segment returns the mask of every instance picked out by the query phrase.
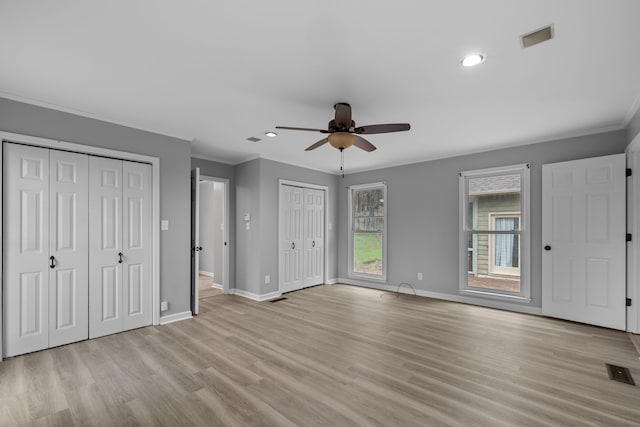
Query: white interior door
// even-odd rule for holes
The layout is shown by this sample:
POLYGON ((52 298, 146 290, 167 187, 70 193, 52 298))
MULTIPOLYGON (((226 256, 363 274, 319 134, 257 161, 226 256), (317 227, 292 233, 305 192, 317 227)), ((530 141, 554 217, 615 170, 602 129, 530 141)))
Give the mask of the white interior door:
POLYGON ((543 165, 543 265, 542 308, 545 315, 617 329, 624 330, 626 313, 625 254, 625 155, 620 154, 595 158, 543 165))
POLYGON ((322 190, 304 188, 304 222, 303 226, 304 230, 304 286, 312 286, 322 284, 324 280, 323 274, 324 258, 324 191, 322 190))
POLYGON ((91 256, 89 261, 90 271, 89 283, 90 315, 89 336, 93 338, 123 331, 122 282, 122 175, 123 161, 91 156, 89 162, 89 185, 91 190, 89 197, 89 243, 91 256))
POLYGON ((302 268, 303 232, 303 188, 286 185, 280 185, 280 240, 279 244, 280 256, 279 287, 281 292, 287 292, 303 288, 302 268))
POLYGON ((89 335, 88 323, 89 267, 88 212, 88 174, 89 156, 81 154, 50 150, 49 228, 50 232, 49 255, 53 257, 53 268, 49 268, 49 348, 86 339, 89 335))
POLYGON ((151 304, 151 180, 151 165, 127 161, 123 161, 123 227, 122 248, 123 258, 122 269, 123 329, 127 330, 149 325, 152 321, 151 304))
POLYGON ((200 172, 199 167, 191 171, 191 249, 191 301, 192 313, 195 315, 199 313, 199 253, 200 249, 199 234, 199 222, 200 196, 199 192, 200 172))
POLYGON ((21 354, 47 348, 49 341, 49 220, 49 149, 4 143, 4 204, 4 283, 5 357, 21 354))

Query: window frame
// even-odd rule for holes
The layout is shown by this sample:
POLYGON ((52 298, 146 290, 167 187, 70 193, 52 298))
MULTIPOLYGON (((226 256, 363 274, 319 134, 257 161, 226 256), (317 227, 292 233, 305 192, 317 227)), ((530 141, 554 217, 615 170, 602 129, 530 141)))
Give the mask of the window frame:
MULTIPOLYGON (((525 163, 507 166, 465 171, 459 173, 459 293, 469 295, 522 303, 531 303, 530 274, 530 163, 525 163), (520 291, 516 292, 470 286, 468 284, 468 238, 480 235, 488 235, 491 242, 493 236, 506 233, 503 231, 491 230, 478 230, 476 222, 469 227, 468 211, 469 207, 468 182, 470 178, 519 174, 521 178, 520 191, 520 213, 511 210, 507 212, 493 212, 499 216, 520 214, 520 230, 512 232, 505 232, 509 234, 514 233, 520 235, 520 291)), ((488 260, 490 264, 494 261, 488 260)), ((493 246, 490 241, 489 246, 493 246)))
MULTIPOLYGON (((492 234, 488 241, 488 248, 489 256, 488 271, 492 274, 508 276, 517 276, 521 268, 505 267, 500 267, 495 265, 495 240, 496 234, 492 234), (514 273, 517 268, 518 273, 514 273)), ((521 222, 521 216, 520 212, 488 212, 488 222, 490 225, 492 230, 495 230, 495 220, 498 218, 518 218, 521 222)), ((519 244, 518 259, 520 259, 522 250, 520 242, 519 244)))
POLYGON ((349 223, 348 246, 348 276, 349 278, 386 283, 387 279, 387 212, 388 198, 387 183, 383 181, 371 183, 348 186, 348 205, 349 223), (354 272, 354 244, 353 201, 354 191, 371 190, 373 189, 382 189, 383 195, 383 210, 384 214, 383 221, 382 244, 382 275, 377 275, 358 272, 354 272))

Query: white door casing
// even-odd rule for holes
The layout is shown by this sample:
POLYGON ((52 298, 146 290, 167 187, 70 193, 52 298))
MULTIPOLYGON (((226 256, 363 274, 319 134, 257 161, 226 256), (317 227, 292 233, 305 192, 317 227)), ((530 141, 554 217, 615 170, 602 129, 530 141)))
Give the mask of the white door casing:
POLYGON ((191 304, 192 314, 197 315, 199 312, 199 255, 200 248, 199 233, 199 220, 200 198, 199 190, 200 174, 200 169, 196 168, 191 171, 191 304))
POLYGON ((542 225, 543 241, 542 310, 545 315, 622 330, 625 329, 626 316, 625 249, 625 154, 608 156, 543 165, 543 212, 542 225))
POLYGON ((122 171, 123 161, 98 157, 90 157, 89 179, 91 191, 89 197, 89 217, 90 273, 90 338, 97 337, 119 332, 123 330, 122 284, 122 265, 121 261, 122 245, 122 171))
POLYGON ((280 292, 287 292, 302 288, 303 284, 302 270, 303 240, 303 188, 286 185, 280 185, 280 236, 279 240, 280 260, 279 276, 280 286, 280 292))
POLYGON ((317 285, 323 283, 324 259, 324 191, 322 190, 304 188, 304 219, 303 223, 304 241, 304 266, 303 270, 305 287, 317 285))
POLYGON ((122 267, 123 303, 123 330, 128 330, 152 324, 151 299, 151 218, 151 166, 147 164, 123 161, 123 236, 122 241, 123 263, 122 267))
POLYGON ((4 191, 4 275, 4 323, 5 339, 4 356, 8 357, 47 348, 49 336, 48 328, 49 316, 49 205, 49 150, 13 144, 4 144, 4 171, 3 175, 4 191))
POLYGON ((53 257, 54 268, 49 268, 49 348, 88 338, 89 253, 88 228, 88 176, 89 156, 82 154, 50 150, 49 226, 50 234, 49 254, 53 257))

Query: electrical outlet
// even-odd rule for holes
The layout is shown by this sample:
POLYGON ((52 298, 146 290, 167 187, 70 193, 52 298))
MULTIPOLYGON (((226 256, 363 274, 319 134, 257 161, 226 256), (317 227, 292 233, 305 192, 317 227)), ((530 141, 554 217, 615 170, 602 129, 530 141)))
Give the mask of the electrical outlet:
POLYGON ((250 222, 246 222, 246 230, 250 230, 250 222))
POLYGON ((162 301, 161 304, 161 311, 167 311, 168 309, 168 302, 166 301, 162 301))
POLYGON ((421 281, 422 279, 423 281, 423 274, 422 272, 418 272, 417 275, 417 279, 421 281))
POLYGON ((270 277, 269 275, 265 275, 265 284, 270 284, 270 277))

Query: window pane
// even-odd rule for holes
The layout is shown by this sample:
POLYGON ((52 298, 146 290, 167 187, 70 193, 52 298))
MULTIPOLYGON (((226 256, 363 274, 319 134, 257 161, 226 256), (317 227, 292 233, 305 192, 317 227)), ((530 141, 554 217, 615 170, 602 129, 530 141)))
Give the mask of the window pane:
POLYGON ((383 275, 383 244, 384 222, 384 188, 374 188, 376 189, 356 190, 353 191, 352 219, 353 223, 353 272, 377 275, 383 275))
POLYGON ((476 254, 475 272, 470 272, 467 276, 467 286, 471 287, 512 292, 520 292, 520 236, 516 234, 476 234, 468 233, 468 243, 476 254))
POLYGON ((354 265, 353 271, 357 273, 361 273, 377 275, 382 275, 382 241, 383 243, 382 233, 374 232, 355 232, 353 236, 354 240, 353 245, 354 255, 353 253, 354 265))
MULTIPOLYGON (((502 175, 479 177, 469 177, 467 183, 467 200, 469 208, 467 216, 467 229, 486 230, 492 229, 492 225, 489 219, 489 213, 510 212, 521 213, 521 202, 520 198, 521 186, 521 174, 510 174, 508 175, 502 175)), ((514 230, 520 230, 520 222, 518 221, 514 230)))

